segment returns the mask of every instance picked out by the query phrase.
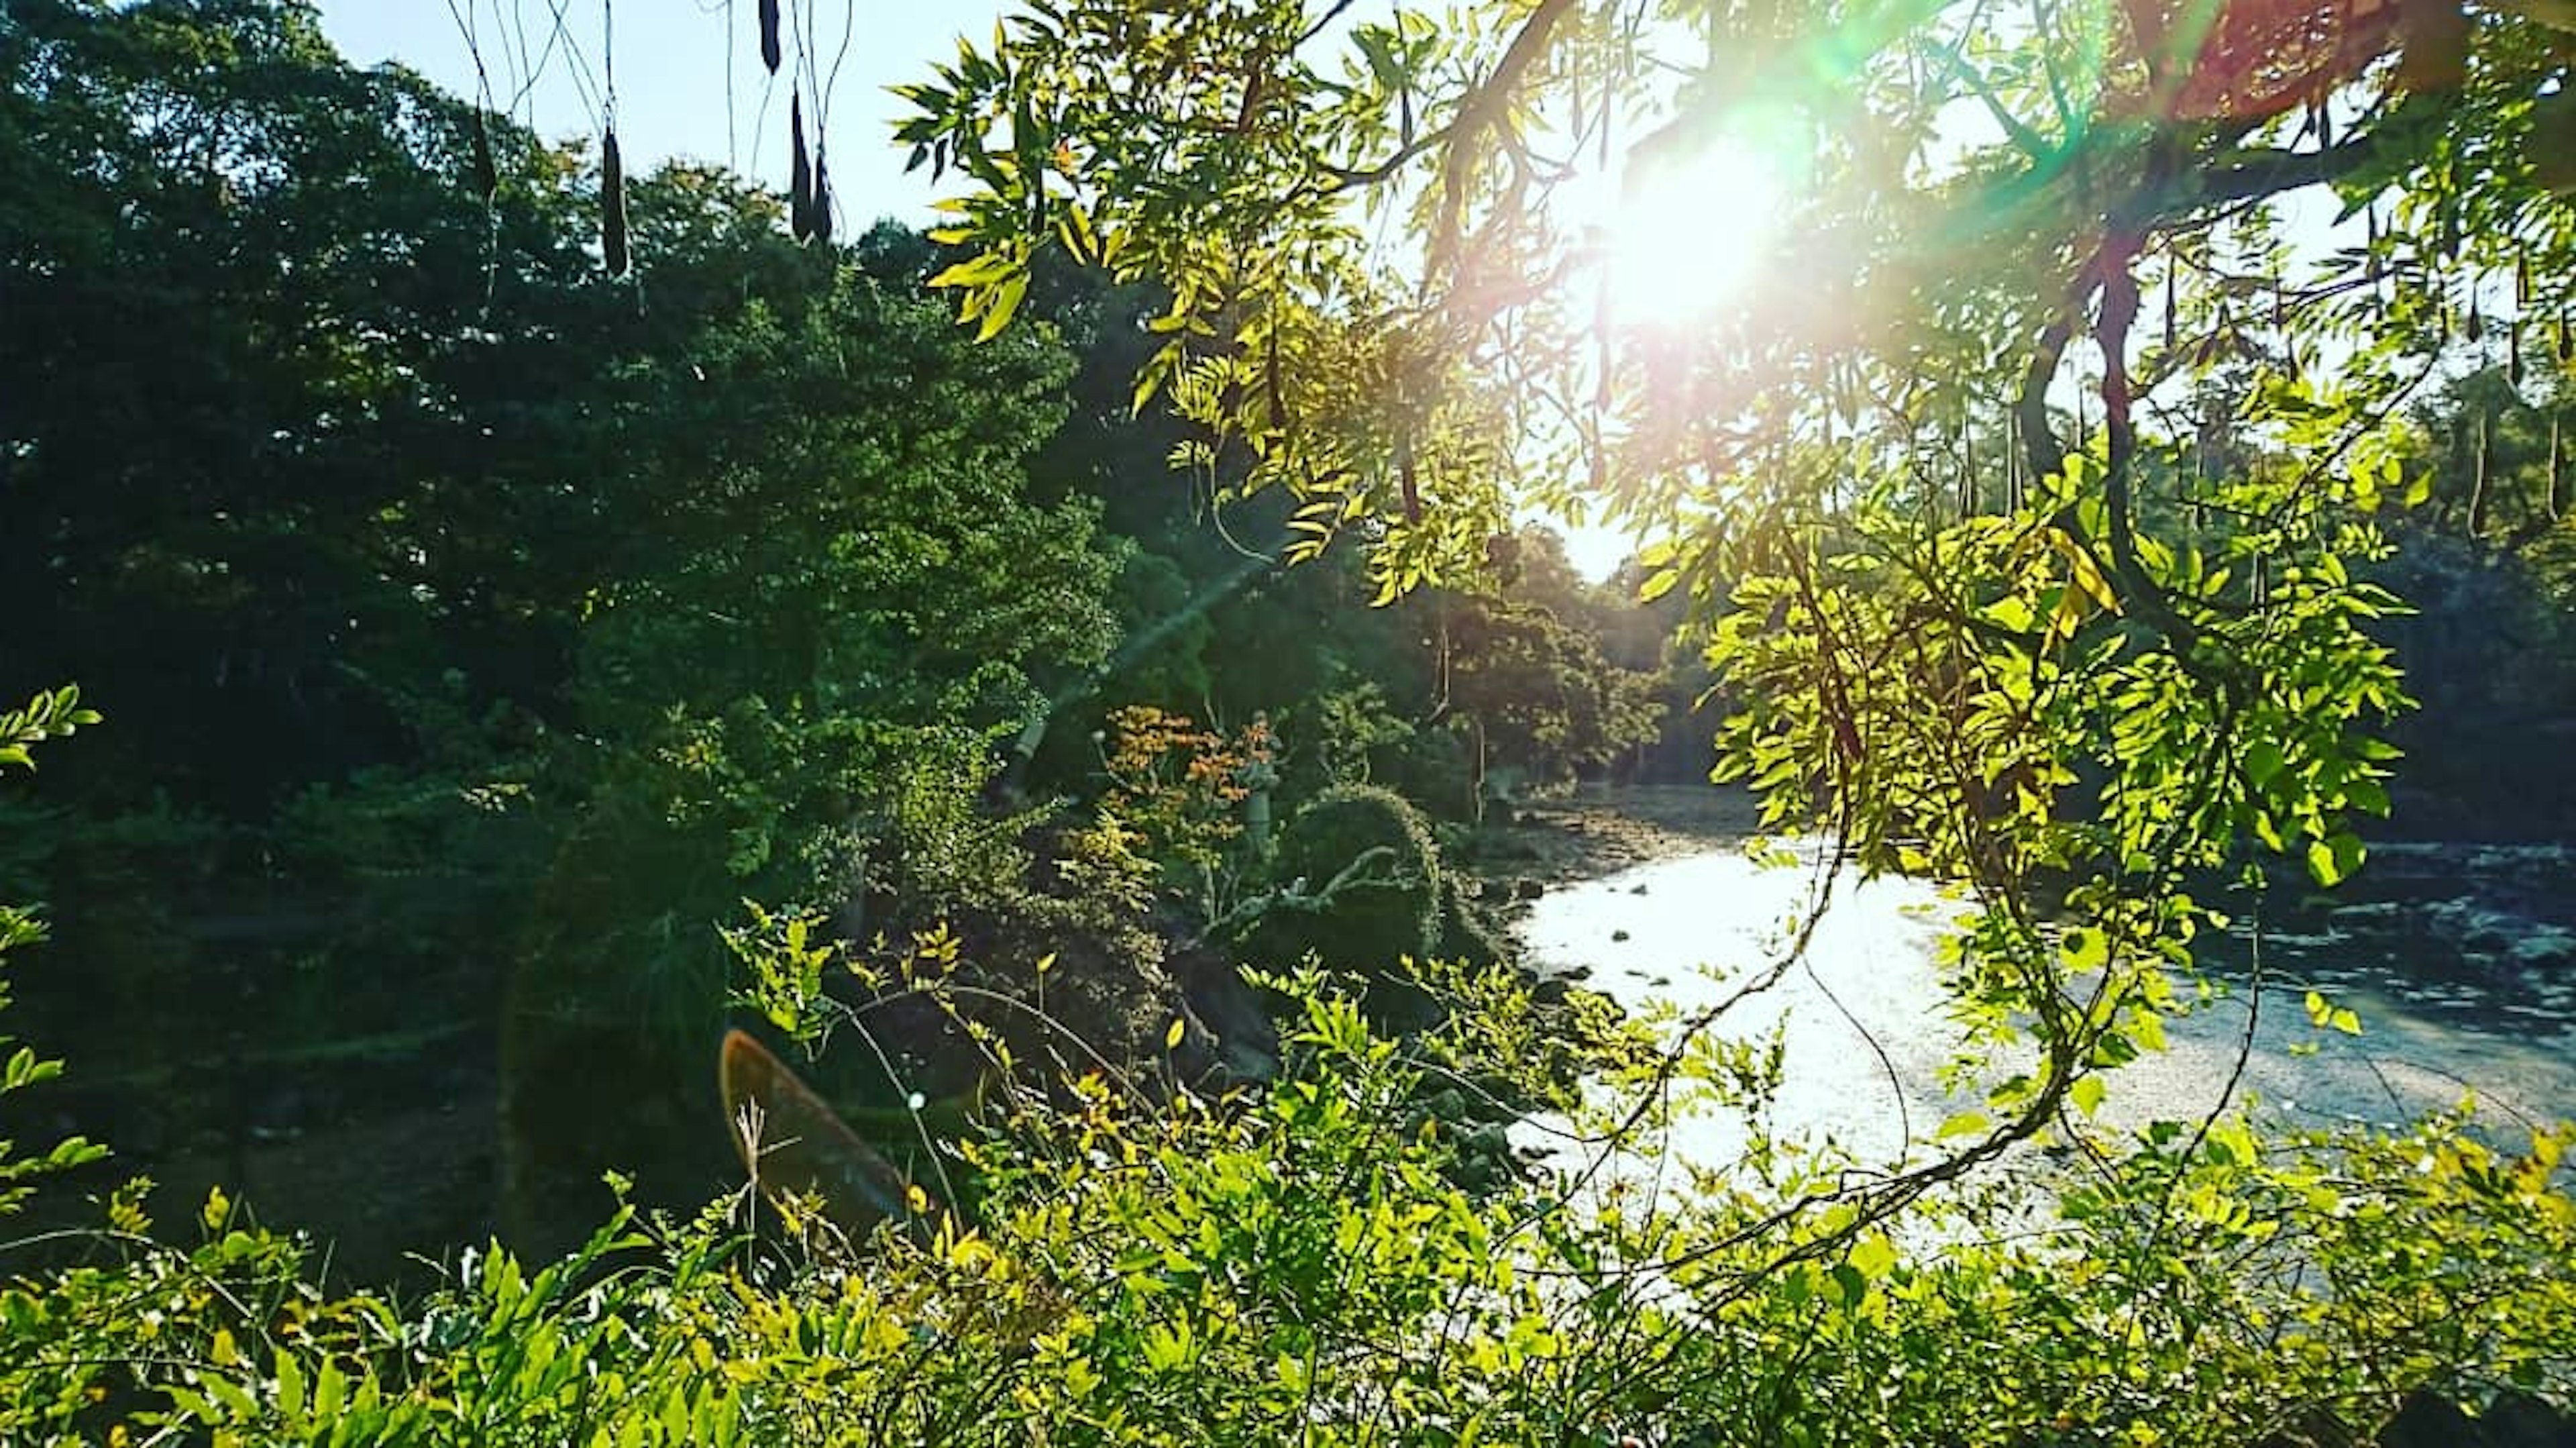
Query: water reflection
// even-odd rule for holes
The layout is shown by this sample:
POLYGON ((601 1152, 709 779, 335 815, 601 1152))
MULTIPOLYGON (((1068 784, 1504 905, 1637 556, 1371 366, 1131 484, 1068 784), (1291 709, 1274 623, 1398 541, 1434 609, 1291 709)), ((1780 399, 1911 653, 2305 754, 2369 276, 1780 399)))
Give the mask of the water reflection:
MULTIPOLYGON (((2220 1101, 2251 1022, 2252 1047, 2236 1089, 2263 1116, 2289 1125, 2394 1124, 2475 1095, 2491 1130, 2576 1114, 2576 925, 2564 894, 2565 853, 2555 848, 2383 847, 2354 890, 2331 899, 2276 889, 2265 902, 2260 1000, 2251 988, 2257 946, 2248 921, 2208 952, 2217 1000, 2169 1029, 2171 1048, 2115 1073, 2100 1120, 2115 1127, 2203 1115, 2220 1101), (2311 1026, 2301 1001, 2311 987, 2361 1014, 2366 1032, 2354 1038, 2311 1026)), ((1924 1152, 1942 1119, 1977 1103, 1945 1096, 1938 1076, 1959 1041, 1932 965, 1933 939, 1958 906, 1917 880, 1842 881, 1799 967, 1731 1012, 1720 1029, 1732 1040, 1784 1031, 1786 1078, 1773 1107, 1773 1130, 1833 1141, 1873 1165, 1924 1152)), ((1777 957, 1787 926, 1810 910, 1817 878, 1813 849, 1795 867, 1758 867, 1737 848, 1718 848, 1556 890, 1537 902, 1521 933, 1542 968, 1590 971, 1587 984, 1636 1009, 1667 1001, 1689 1016, 1777 957)), ((1673 1149, 1691 1163, 1721 1168, 1740 1152, 1741 1126, 1710 1112, 1677 1128, 1673 1149)))

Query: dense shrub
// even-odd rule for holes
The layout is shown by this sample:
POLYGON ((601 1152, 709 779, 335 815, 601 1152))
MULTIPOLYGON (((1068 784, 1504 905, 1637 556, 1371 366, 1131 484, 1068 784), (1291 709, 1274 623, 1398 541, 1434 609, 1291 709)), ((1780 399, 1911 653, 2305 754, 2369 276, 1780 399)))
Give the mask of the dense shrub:
POLYGON ((1273 867, 1281 891, 1245 940, 1244 954, 1265 964, 1292 965, 1310 953, 1335 970, 1372 973, 1403 957, 1426 958, 1440 951, 1444 872, 1431 831, 1421 812, 1399 795, 1375 786, 1339 786, 1323 792, 1292 816, 1283 829, 1273 867))

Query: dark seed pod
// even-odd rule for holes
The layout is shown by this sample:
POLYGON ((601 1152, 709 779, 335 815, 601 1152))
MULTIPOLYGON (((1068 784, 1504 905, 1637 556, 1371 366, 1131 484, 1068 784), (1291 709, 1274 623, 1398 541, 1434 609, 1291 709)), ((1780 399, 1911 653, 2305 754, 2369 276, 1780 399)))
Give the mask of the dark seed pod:
POLYGON ((2560 363, 2565 364, 2576 360, 2576 335, 2572 335, 2568 316, 2563 310, 2556 319, 2555 336, 2555 356, 2560 363))
POLYGON ((498 185, 497 171, 489 132, 488 113, 478 108, 474 115, 473 144, 473 157, 477 195, 487 202, 496 194, 498 185))
POLYGON ((2472 289, 2464 330, 2465 339, 2472 344, 2482 343, 2486 334, 2480 301, 2476 291, 2472 289))
POLYGON ((827 168, 819 142, 814 154, 810 211, 811 230, 813 238, 817 243, 827 246, 832 242, 832 213, 827 168))
POLYGON ((2514 296, 2517 308, 2527 308, 2531 300, 2531 281, 2526 256, 2518 253, 2516 259, 2514 296))
POLYGON ((605 264, 610 275, 623 275, 629 267, 628 229, 623 183, 622 157, 614 130, 612 125, 604 130, 602 154, 602 208, 601 235, 605 264))
POLYGON ((2517 388, 2522 385, 2525 373, 2519 319, 2508 324, 2508 379, 2517 388))
POLYGON ((1284 396, 1280 355, 1278 318, 1274 315, 1267 333, 1264 382, 1270 425, 1284 428, 1287 422, 1287 411, 1284 396))
POLYGON ((2551 416, 2549 441, 2547 450, 2546 507, 2549 516, 2554 523, 2562 517, 2561 490, 2562 458, 2560 417, 2554 411, 2551 416))
POLYGON ((813 230, 813 179, 801 118, 801 97, 791 97, 791 130, 792 138, 790 204, 791 233, 800 242, 809 239, 813 230))
POLYGON ((781 11, 779 0, 759 0, 758 11, 761 56, 767 71, 773 75, 777 73, 782 62, 781 31, 781 11))
POLYGON ((2179 283, 2178 265, 2169 253, 2168 271, 2163 302, 2163 347, 2168 354, 2175 348, 2177 336, 2177 296, 2179 283))

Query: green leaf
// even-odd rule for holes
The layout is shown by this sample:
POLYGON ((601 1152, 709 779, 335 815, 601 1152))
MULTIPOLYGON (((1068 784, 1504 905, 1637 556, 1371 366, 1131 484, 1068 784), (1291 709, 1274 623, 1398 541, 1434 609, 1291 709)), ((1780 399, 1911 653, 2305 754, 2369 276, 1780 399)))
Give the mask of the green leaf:
POLYGON ((1003 251, 987 251, 965 261, 953 264, 932 277, 927 284, 933 288, 976 287, 998 282, 1012 273, 1015 265, 1011 257, 1003 251))
POLYGON ((1836 1301, 1846 1307, 1857 1307, 1868 1295, 1868 1278, 1856 1267, 1846 1263, 1832 1269, 1827 1278, 1836 1301))
POLYGON ((1012 319, 1025 297, 1029 286, 1029 274, 1023 269, 1015 272, 995 287, 985 307, 976 339, 979 343, 988 341, 998 334, 1012 319))
POLYGON ((2349 877, 2363 862, 2365 847, 2358 837, 2348 832, 2337 832, 2322 839, 2311 841, 2305 854, 2308 871, 2321 887, 2333 887, 2349 877))
POLYGON ((1898 1253, 1886 1237, 1872 1232, 1856 1241, 1848 1253, 1847 1261, 1867 1278, 1875 1279, 1883 1276, 1898 1262, 1898 1253))
POLYGON ((2073 1080, 2068 1089, 2068 1098, 2083 1115, 2089 1118, 2096 1114, 2106 1095, 2106 1086, 2102 1079, 2095 1075, 2085 1075, 2073 1080))
POLYGON ((2251 827, 2256 836, 2274 852, 2286 852, 2286 842, 2268 811, 2256 810, 2252 815, 2251 827))
POLYGON ((2348 1008, 2336 1007, 2318 992, 2312 990, 2305 993, 2303 1005, 2311 1026, 2318 1029, 2330 1029, 2349 1035, 2361 1035, 2363 1027, 2357 1012, 2348 1008))
POLYGON ((2274 780, 2280 776, 2286 764, 2285 756, 2278 744, 2269 739, 2258 739, 2247 751, 2245 766, 2247 777, 2256 787, 2268 790, 2274 780))

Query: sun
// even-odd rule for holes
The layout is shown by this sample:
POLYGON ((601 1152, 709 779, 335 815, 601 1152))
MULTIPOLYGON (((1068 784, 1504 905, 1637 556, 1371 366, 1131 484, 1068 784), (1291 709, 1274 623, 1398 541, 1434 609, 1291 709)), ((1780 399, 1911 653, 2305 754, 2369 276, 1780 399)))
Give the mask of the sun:
POLYGON ((1720 136, 1683 158, 1632 161, 1615 197, 1596 222, 1601 245, 1602 281, 1610 324, 1626 328, 1687 326, 1705 322, 1734 303, 1773 253, 1788 189, 1778 166, 1763 150, 1720 136))

